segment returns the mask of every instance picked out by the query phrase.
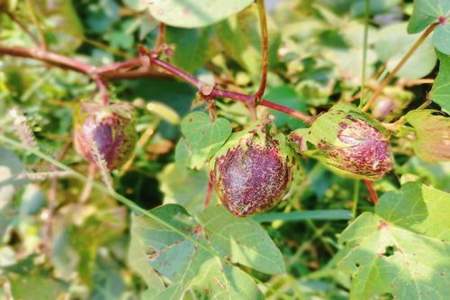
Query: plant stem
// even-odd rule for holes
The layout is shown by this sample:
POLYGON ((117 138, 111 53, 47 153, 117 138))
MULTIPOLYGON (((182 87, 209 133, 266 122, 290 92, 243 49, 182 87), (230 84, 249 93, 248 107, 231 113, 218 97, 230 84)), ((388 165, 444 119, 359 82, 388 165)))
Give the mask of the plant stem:
POLYGON ((392 80, 398 72, 415 52, 426 39, 434 30, 439 23, 434 23, 427 27, 427 28, 416 41, 408 51, 385 79, 381 83, 370 99, 365 105, 362 110, 367 111, 371 106, 376 99, 380 96, 384 89, 392 80))
POLYGON ((161 49, 161 48, 166 42, 166 36, 165 38, 166 31, 166 27, 164 23, 160 22, 159 25, 158 30, 158 34, 155 45, 155 49, 161 49))
POLYGON ((255 95, 255 104, 259 103, 263 96, 266 88, 267 82, 267 75, 269 59, 269 40, 268 42, 269 37, 268 30, 267 19, 264 0, 255 0, 258 8, 260 30, 261 32, 261 49, 262 53, 261 66, 261 79, 259 87, 255 95))
MULTIPOLYGON (((90 76, 96 83, 100 92, 104 91, 104 83, 100 83, 97 77, 103 80, 125 78, 139 78, 153 74, 149 68, 141 69, 135 69, 146 65, 144 58, 148 59, 148 63, 150 67, 155 66, 160 68, 172 76, 178 77, 192 85, 201 92, 204 84, 194 76, 183 70, 165 61, 159 59, 155 53, 147 51, 139 57, 120 62, 113 63, 109 65, 98 67, 85 63, 79 60, 36 48, 11 47, 7 47, 0 45, 0 55, 8 55, 18 57, 29 58, 45 62, 49 64, 81 73, 90 76)), ((254 101, 254 96, 213 87, 211 91, 204 95, 207 98, 226 98, 242 102, 248 105, 254 101)), ((311 124, 314 119, 313 117, 301 112, 279 104, 274 103, 268 100, 262 99, 259 104, 268 108, 279 111, 303 121, 307 124, 311 124)))
POLYGON ((367 189, 369 193, 369 198, 371 202, 375 205, 378 203, 378 196, 373 186, 373 181, 367 180, 363 180, 364 184, 365 184, 367 189))
POLYGON ((367 65, 366 67, 367 61, 368 39, 369 30, 370 6, 370 0, 365 0, 365 22, 364 26, 363 47, 363 52, 362 65, 361 86, 360 105, 362 105, 365 98, 365 93, 366 75, 367 65))
POLYGON ((353 199, 352 217, 352 219, 355 219, 357 214, 357 210, 359 199, 360 181, 361 180, 355 180, 354 182, 353 199))

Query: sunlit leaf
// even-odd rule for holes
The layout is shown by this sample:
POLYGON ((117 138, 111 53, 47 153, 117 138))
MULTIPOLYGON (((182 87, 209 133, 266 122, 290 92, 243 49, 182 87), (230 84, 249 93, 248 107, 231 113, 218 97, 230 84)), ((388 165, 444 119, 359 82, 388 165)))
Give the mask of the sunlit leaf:
POLYGON ((450 84, 449 86, 450 78, 450 56, 440 53, 438 53, 440 63, 438 76, 437 76, 432 89, 431 94, 431 99, 438 104, 445 110, 450 113, 450 84))
POLYGON ((367 299, 389 295, 401 300, 430 299, 445 299, 450 290, 447 283, 450 278, 450 263, 447 258, 450 254, 450 245, 448 241, 450 230, 450 224, 445 215, 446 207, 450 206, 450 195, 416 183, 411 183, 402 187, 401 192, 392 192, 384 195, 375 209, 377 214, 369 213, 364 213, 355 220, 342 234, 339 239, 344 248, 339 253, 339 261, 337 267, 352 276, 351 299, 367 299))
POLYGON ((184 118, 181 123, 181 130, 185 138, 186 143, 191 153, 191 166, 194 168, 200 168, 223 144, 230 135, 232 130, 230 122, 223 118, 218 118, 212 122, 206 113, 200 112, 193 112, 184 118))
MULTIPOLYGON (((406 30, 406 23, 396 23, 382 28, 378 33, 378 38, 375 44, 375 48, 381 60, 386 63, 389 70, 391 71, 398 63, 406 53, 418 37, 418 34, 408 34, 406 30)), ((398 71, 398 75, 404 78, 413 79, 420 78, 430 73, 434 67, 437 61, 437 58, 430 39, 427 39, 415 52, 405 65, 398 71)))
POLYGON ((188 28, 206 26, 219 21, 236 13, 243 9, 252 3, 252 0, 233 0, 235 1, 221 0, 155 0, 147 2, 151 14, 160 21, 172 26, 179 27, 184 27, 188 28))
POLYGON ((155 273, 149 273, 148 268, 154 269, 160 277, 170 283, 166 289, 159 291, 153 299, 179 299, 188 288, 206 287, 211 288, 211 293, 220 299, 240 295, 240 299, 251 299, 259 293, 253 280, 247 274, 233 266, 231 262, 240 263, 268 273, 280 272, 283 265, 282 256, 259 225, 253 221, 242 220, 229 223, 233 217, 226 212, 223 207, 211 207, 199 216, 200 223, 196 222, 187 212, 184 208, 178 205, 169 204, 151 210, 155 216, 170 225, 170 228, 146 216, 133 216, 131 233, 135 246, 140 245, 140 250, 134 246, 133 257, 129 253, 129 258, 137 262, 133 265, 139 269, 138 273, 142 276, 152 276, 144 279, 155 285, 155 273), (241 227, 241 232, 237 233, 238 228, 235 224, 241 227), (264 252, 258 254, 257 249, 264 252), (225 226, 224 222, 230 226, 225 226))
POLYGON ((224 256, 229 256, 232 262, 238 263, 247 266, 264 273, 273 274, 285 272, 285 268, 283 258, 280 252, 260 225, 248 218, 239 218, 232 215, 222 206, 214 206, 212 205, 199 215, 200 222, 202 223, 213 246, 224 256))
POLYGON ((446 0, 414 0, 414 9, 413 14, 409 22, 408 27, 408 32, 412 33, 416 33, 421 31, 434 22, 437 22, 439 17, 444 16, 448 16, 450 9, 450 2, 446 0))
POLYGON ((158 177, 160 184, 160 188, 164 195, 164 203, 176 203, 182 205, 191 213, 199 212, 203 209, 203 205, 208 183, 208 177, 206 173, 207 172, 191 170, 177 164, 168 164, 158 177), (185 188, 189 185, 189 189, 185 188))
POLYGON ((72 3, 72 1, 64 0, 47 0, 43 1, 32 1, 37 14, 45 24, 45 28, 51 48, 55 51, 62 52, 72 52, 78 48, 83 41, 84 35, 83 28, 72 3))

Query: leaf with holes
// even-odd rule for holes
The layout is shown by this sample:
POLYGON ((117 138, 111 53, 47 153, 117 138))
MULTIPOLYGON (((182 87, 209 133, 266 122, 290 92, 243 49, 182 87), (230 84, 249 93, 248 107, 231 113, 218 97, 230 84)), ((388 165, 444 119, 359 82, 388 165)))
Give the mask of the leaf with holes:
POLYGON ((215 23, 232 15, 242 10, 253 2, 253 0, 235 0, 231 1, 227 0, 152 0, 148 2, 149 10, 153 17, 166 24, 176 27, 183 27, 190 28, 206 26, 215 23))
POLYGON ((376 209, 376 213, 388 221, 416 232, 448 242, 450 242, 450 218, 447 217, 450 210, 450 194, 416 182, 404 184, 400 191, 388 192, 381 197, 376 209))
POLYGON ((351 299, 371 299, 377 297, 390 295, 399 300, 430 299, 445 299, 450 292, 450 287, 447 283, 450 279, 450 262, 447 258, 450 254, 450 225, 446 213, 450 207, 450 195, 418 183, 410 183, 403 186, 401 191, 388 193, 382 196, 376 208, 376 214, 370 213, 364 213, 355 220, 342 234, 339 241, 343 246, 338 255, 339 259, 337 267, 352 276, 351 299))
MULTIPOLYGON (((140 274, 149 285, 149 291, 153 291, 151 299, 180 299, 187 289, 206 286, 211 287, 216 286, 214 294, 219 293, 221 298, 230 298, 234 295, 241 295, 240 299, 254 299, 254 295, 259 293, 255 283, 249 275, 233 266, 221 253, 217 252, 218 247, 214 245, 214 239, 210 239, 211 232, 207 231, 191 217, 183 207, 175 204, 169 204, 151 210, 156 219, 151 219, 146 216, 133 216, 131 230, 132 243, 129 252, 129 260, 134 261, 133 265, 136 272, 140 274), (168 287, 164 289, 160 288, 158 281, 170 283, 168 287), (170 226, 163 225, 161 221, 157 221, 156 218, 165 222, 170 226), (156 285, 157 290, 151 289, 156 285), (204 277, 208 272, 210 276, 204 277)), ((213 226, 217 222, 213 220, 209 225, 213 226)), ((227 254, 228 258, 233 255, 227 254)))

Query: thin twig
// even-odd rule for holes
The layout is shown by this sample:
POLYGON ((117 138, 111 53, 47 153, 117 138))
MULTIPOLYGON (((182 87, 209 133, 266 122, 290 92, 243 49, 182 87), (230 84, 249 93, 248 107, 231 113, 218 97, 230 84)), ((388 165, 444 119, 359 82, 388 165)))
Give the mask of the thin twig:
POLYGON ((81 194, 79 200, 80 203, 86 203, 91 195, 93 186, 93 182, 94 182, 97 169, 96 165, 94 163, 90 163, 88 169, 88 173, 87 180, 85 183, 81 194))
POLYGON ((5 11, 4 13, 14 22, 20 27, 23 32, 27 34, 36 45, 36 46, 40 46, 41 44, 40 40, 32 33, 22 21, 9 11, 5 11))
POLYGON ((261 79, 259 87, 255 95, 255 105, 259 104, 265 91, 267 83, 267 75, 269 59, 269 40, 268 42, 269 37, 268 30, 267 19, 264 0, 257 0, 256 3, 258 8, 259 20, 261 35, 261 50, 262 54, 261 65, 261 79))
POLYGON ((427 27, 427 28, 420 36, 413 45, 408 51, 385 79, 381 83, 370 99, 365 105, 362 110, 367 111, 371 106, 376 99, 380 96, 384 89, 392 80, 398 72, 415 52, 426 39, 434 30, 439 23, 434 23, 427 27))
POLYGON ((33 4, 31 0, 27 0, 26 2, 28 10, 29 13, 32 21, 36 28, 36 30, 38 37, 38 43, 40 48, 44 50, 48 50, 44 34, 42 31, 42 29, 38 21, 36 14, 35 15, 33 4))
POLYGON ((370 7, 370 0, 365 0, 365 22, 364 26, 363 43, 363 48, 362 67, 361 86, 361 90, 360 105, 362 104, 365 98, 365 91, 366 77, 367 63, 368 41, 369 29, 370 7))

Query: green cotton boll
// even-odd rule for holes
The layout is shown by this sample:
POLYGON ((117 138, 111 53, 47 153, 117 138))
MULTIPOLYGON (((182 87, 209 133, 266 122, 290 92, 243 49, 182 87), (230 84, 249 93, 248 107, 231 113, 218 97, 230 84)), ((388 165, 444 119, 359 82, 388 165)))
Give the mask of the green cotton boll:
POLYGON ((253 125, 248 129, 234 134, 224 146, 220 149, 211 162, 210 173, 216 191, 222 204, 233 214, 241 217, 268 210, 287 197, 291 185, 299 173, 295 153, 288 147, 286 137, 282 134, 275 134, 270 131, 270 125, 266 124, 253 125))
POLYGON ((99 103, 93 102, 82 102, 78 108, 75 117, 74 144, 77 152, 90 162, 98 164, 100 159, 106 161, 106 167, 110 170, 116 169, 122 165, 128 160, 132 153, 136 142, 137 137, 134 124, 134 116, 132 108, 128 103, 120 102, 105 106, 99 103))
POLYGON ((350 106, 344 105, 339 105, 328 112, 320 116, 312 125, 309 130, 301 130, 295 131, 290 134, 289 139, 296 147, 298 151, 303 154, 317 159, 330 169, 340 175, 352 178, 361 179, 376 180, 381 178, 393 168, 393 159, 389 141, 384 130, 378 122, 369 118, 366 114, 358 111, 350 106), (314 149, 307 149, 308 143, 312 145, 314 149))

